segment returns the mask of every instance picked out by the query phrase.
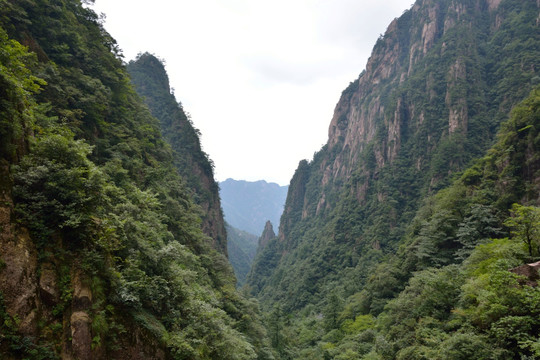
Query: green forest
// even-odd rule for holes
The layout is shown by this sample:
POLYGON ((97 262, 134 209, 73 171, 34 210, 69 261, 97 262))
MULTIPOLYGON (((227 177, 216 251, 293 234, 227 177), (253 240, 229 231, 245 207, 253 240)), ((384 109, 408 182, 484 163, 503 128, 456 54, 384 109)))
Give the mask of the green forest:
POLYGON ((199 131, 171 90, 162 59, 145 52, 126 64, 115 40, 105 31, 102 19, 81 0, 0 0, 0 359, 13 360, 77 359, 81 360, 122 359, 337 359, 341 360, 434 359, 447 360, 476 359, 540 359, 540 73, 539 3, 533 0, 419 0, 392 23, 376 43, 365 70, 342 93, 330 124, 329 141, 309 160, 301 160, 291 180, 278 234, 258 249, 250 271, 242 262, 242 277, 236 278, 228 258, 227 236, 241 237, 225 225, 212 160, 201 148, 199 131))
MULTIPOLYGON (((511 118, 503 124, 496 143, 485 156, 476 161, 446 188, 425 199, 406 230, 406 234, 396 253, 382 256, 360 290, 344 299, 342 294, 358 285, 341 280, 341 293, 331 292, 317 304, 309 304, 298 310, 299 318, 288 315, 287 301, 275 303, 268 309, 271 321, 268 328, 272 343, 282 358, 301 359, 319 358, 340 359, 535 359, 540 357, 539 319, 540 297, 538 266, 530 270, 522 265, 538 261, 540 254, 540 207, 534 205, 538 198, 538 184, 534 182, 540 168, 539 147, 540 89, 535 89, 526 100, 514 108, 511 118)), ((267 256, 262 260, 275 266, 276 260, 267 256)), ((348 263, 352 260, 335 257, 335 261, 348 263)), ((354 271, 349 267, 343 271, 354 271)), ((363 267, 370 264, 357 264, 363 267)))
MULTIPOLYGON (((215 195, 197 188, 197 184, 182 175, 183 167, 199 160, 197 165, 211 175, 212 167, 204 153, 178 147, 176 141, 161 135, 160 124, 134 89, 115 42, 105 31, 97 15, 77 1, 66 0, 4 1, 0 2, 1 161, 2 165, 2 234, 0 252, 0 352, 2 359, 58 359, 67 357, 81 359, 126 359, 138 354, 144 358, 205 359, 238 359, 273 358, 256 303, 241 296, 235 289, 236 282, 224 250, 225 239, 212 238, 203 231, 203 200, 215 195), (21 247, 27 255, 21 260, 21 247)), ((181 107, 174 102, 168 126, 185 126, 181 107)), ((195 137, 193 128, 177 136, 195 137)), ((171 94, 155 93, 169 102, 171 94)))
POLYGON ((269 317, 267 328, 273 345, 281 359, 530 359, 539 358, 537 268, 514 272, 508 270, 538 261, 539 198, 538 75, 540 40, 537 2, 502 0, 494 10, 484 1, 420 1, 392 23, 376 44, 365 71, 343 92, 331 122, 329 142, 309 161, 301 161, 291 181, 278 236, 257 255, 248 277, 245 291, 258 298, 269 317))

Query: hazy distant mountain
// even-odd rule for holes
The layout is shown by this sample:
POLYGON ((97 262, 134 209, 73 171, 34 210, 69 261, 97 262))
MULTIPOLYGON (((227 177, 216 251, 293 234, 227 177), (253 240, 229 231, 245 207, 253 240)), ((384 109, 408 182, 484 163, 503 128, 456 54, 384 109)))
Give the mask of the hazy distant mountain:
POLYGON ((252 234, 261 234, 265 226, 266 221, 270 220, 275 227, 278 228, 281 214, 283 209, 288 190, 288 186, 281 186, 275 183, 269 183, 263 180, 252 182, 241 180, 235 180, 230 178, 225 181, 220 183, 220 196, 226 222, 238 229, 246 231, 252 234))

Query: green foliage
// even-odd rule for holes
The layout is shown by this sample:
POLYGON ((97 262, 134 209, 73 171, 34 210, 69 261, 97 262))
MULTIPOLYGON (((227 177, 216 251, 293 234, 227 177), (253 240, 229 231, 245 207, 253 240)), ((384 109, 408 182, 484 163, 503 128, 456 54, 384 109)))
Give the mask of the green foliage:
POLYGON ((511 215, 505 222, 505 225, 512 229, 511 233, 515 239, 522 242, 526 245, 529 256, 535 258, 540 256, 540 208, 532 206, 524 206, 517 204, 512 204, 511 215))
POLYGON ((534 230, 539 221, 535 218, 538 207, 515 204, 510 208, 509 199, 531 197, 530 183, 534 179, 528 174, 531 169, 538 169, 538 158, 530 150, 536 136, 520 136, 519 129, 532 125, 531 130, 538 124, 537 105, 540 98, 536 89, 531 96, 515 109, 510 120, 504 124, 499 135, 499 142, 489 151, 487 156, 478 161, 461 176, 451 187, 440 192, 420 209, 410 228, 409 243, 398 252, 404 270, 427 269, 413 274, 406 289, 387 305, 378 319, 387 344, 376 351, 385 358, 413 358, 417 356, 436 359, 454 358, 458 359, 473 358, 497 359, 534 357, 538 325, 538 287, 524 286, 510 269, 537 257, 534 230), (444 275, 433 283, 424 277, 428 274, 436 274, 453 268, 454 274, 444 275), (503 228, 509 227, 511 238, 491 239, 504 235, 503 228), (439 285, 451 293, 437 292, 430 284, 439 285), (437 270, 433 268, 452 262, 458 263, 437 270), (506 220, 501 214, 508 214, 506 220))
MULTIPOLYGON (((60 301, 49 309, 44 303, 39 330, 40 339, 20 336, 16 322, 0 307, 0 349, 2 355, 33 359, 58 359, 69 323, 57 321, 68 317, 75 299, 71 275, 80 272, 81 281, 92 288, 92 304, 87 311, 92 320, 92 348, 99 353, 112 354, 122 346, 132 346, 127 326, 135 326, 154 340, 173 359, 273 359, 257 305, 236 293, 231 269, 224 255, 211 247, 213 240, 203 233, 201 215, 205 216, 175 166, 177 158, 161 135, 158 120, 153 117, 132 88, 115 43, 104 30, 96 14, 76 0, 31 0, 22 2, 1 0, 0 5, 0 25, 8 31, 0 30, 1 133, 2 139, 1 158, 10 161, 13 180, 14 219, 19 227, 30 230, 30 236, 37 248, 39 264, 49 262, 57 266, 57 283, 60 301), (31 53, 18 43, 24 41, 31 53), (46 344, 51 339, 55 346, 46 344)), ((211 163, 206 159, 206 167, 211 171, 211 163)))
POLYGON ((3 295, 0 291, 0 356, 10 358, 22 358, 32 360, 55 360, 61 358, 54 352, 52 344, 46 342, 42 340, 37 340, 32 337, 20 335, 17 330, 20 320, 15 317, 10 316, 7 311, 3 295))
POLYGON ((375 323, 373 316, 369 314, 365 315, 359 315, 355 317, 354 321, 350 319, 345 320, 342 325, 342 329, 345 333, 350 335, 357 334, 374 327, 375 323))
POLYGON ((35 120, 36 105, 32 95, 38 91, 46 83, 34 75, 31 68, 36 66, 36 57, 17 41, 10 39, 4 29, 0 26, 0 126, 0 137, 2 141, 0 147, 0 157, 10 160, 16 159, 17 146, 25 139, 35 120))
POLYGON ((233 268, 237 280, 237 284, 240 288, 244 284, 257 250, 258 241, 258 237, 247 232, 237 229, 226 223, 228 258, 233 268))
POLYGON ((14 195, 19 203, 17 210, 22 218, 43 242, 53 234, 55 230, 60 229, 75 237, 84 237, 89 235, 88 230, 92 223, 92 216, 99 205, 104 187, 103 182, 103 173, 87 158, 92 148, 80 140, 74 140, 72 134, 68 131, 63 134, 45 134, 36 140, 32 147, 32 153, 22 159, 21 163, 15 167, 15 179, 14 195))
POLYGON ((324 309, 323 314, 325 322, 325 327, 327 331, 338 328, 339 324, 338 320, 340 311, 342 310, 342 305, 340 299, 335 292, 330 294, 327 300, 326 305, 324 309))
POLYGON ((201 215, 203 223, 202 227, 207 235, 213 238, 213 247, 226 254, 226 233, 220 201, 218 185, 213 177, 213 163, 202 150, 199 137, 201 133, 194 126, 190 116, 184 110, 181 104, 177 102, 169 86, 169 80, 163 62, 149 53, 138 54, 138 58, 128 63, 127 68, 130 74, 132 83, 149 108, 152 114, 159 120, 161 133, 163 137, 171 147, 173 162, 177 170, 184 179, 194 201, 204 209, 201 215))

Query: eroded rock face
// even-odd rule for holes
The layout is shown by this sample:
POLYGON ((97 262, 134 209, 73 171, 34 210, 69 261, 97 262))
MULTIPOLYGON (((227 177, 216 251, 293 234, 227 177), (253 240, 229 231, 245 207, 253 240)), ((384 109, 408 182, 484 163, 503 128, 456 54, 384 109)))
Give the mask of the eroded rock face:
POLYGON ((19 326, 19 330, 22 334, 29 335, 34 335, 37 330, 36 316, 35 311, 38 307, 38 303, 37 292, 38 288, 37 267, 37 254, 27 232, 12 237, 11 240, 6 241, 5 236, 0 245, 0 252, 2 261, 4 265, 0 273, 0 290, 3 295, 6 308, 9 315, 22 320, 19 326))
POLYGON ((118 344, 118 349, 109 354, 110 357, 104 357, 103 360, 113 359, 124 360, 145 360, 149 359, 154 360, 164 360, 172 358, 161 348, 161 346, 158 341, 150 336, 137 326, 134 323, 133 326, 129 327, 129 331, 121 338, 118 344))
POLYGON ((259 250, 257 251, 261 251, 271 239, 275 238, 276 236, 275 232, 274 232, 272 223, 268 220, 265 225, 265 227, 261 236, 259 239, 259 250))
POLYGON ((526 264, 520 266, 509 270, 509 271, 519 275, 525 277, 525 279, 520 281, 522 284, 530 286, 538 286, 538 282, 540 279, 540 261, 534 263, 526 264))
POLYGON ((76 311, 71 314, 70 320, 71 336, 72 337, 71 344, 71 350, 74 358, 81 360, 92 360, 92 346, 91 319, 87 312, 83 311, 76 311))
POLYGON ((89 360, 93 359, 92 342, 91 318, 90 314, 92 303, 92 292, 89 285, 89 280, 78 268, 73 268, 71 272, 71 287, 73 291, 71 306, 71 315, 69 315, 70 336, 64 348, 64 354, 68 354, 75 359, 85 360, 89 360))
POLYGON ((202 187, 212 196, 209 196, 207 201, 200 201, 199 204, 203 211, 202 222, 201 226, 204 233, 210 237, 212 242, 211 246, 227 256, 227 236, 225 228, 225 224, 223 214, 221 208, 221 202, 219 196, 218 188, 212 174, 207 174, 198 163, 192 163, 192 170, 200 180, 202 187))
MULTIPOLYGON (((11 317, 20 319, 19 330, 23 335, 35 335, 37 331, 37 321, 36 310, 38 306, 37 290, 38 286, 37 271, 38 265, 37 252, 26 229, 16 229, 12 221, 13 205, 10 184, 2 182, 0 188, 0 292, 3 296, 6 311, 11 317)), ((0 166, 0 178, 6 180, 10 178, 8 163, 1 161, 0 166)))
POLYGON ((466 97, 462 96, 452 96, 452 94, 457 87, 466 83, 467 77, 466 66, 461 58, 458 58, 450 68, 448 75, 449 79, 448 88, 446 94, 445 100, 449 110, 449 116, 448 127, 449 135, 458 132, 465 134, 467 130, 468 120, 468 110, 466 97))
POLYGON ((44 304, 49 306, 53 306, 57 304, 60 300, 60 296, 57 284, 57 274, 54 265, 50 263, 46 263, 41 266, 41 272, 40 276, 39 283, 40 296, 44 304))
POLYGON ((492 10, 497 9, 500 4, 502 0, 487 0, 488 6, 489 6, 489 10, 492 10))

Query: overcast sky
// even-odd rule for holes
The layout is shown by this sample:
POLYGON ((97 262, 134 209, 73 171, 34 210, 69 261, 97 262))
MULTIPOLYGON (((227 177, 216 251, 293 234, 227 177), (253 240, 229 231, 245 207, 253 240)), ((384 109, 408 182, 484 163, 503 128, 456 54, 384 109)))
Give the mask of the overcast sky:
POLYGON ((300 160, 309 159, 326 143, 329 124, 341 93, 364 69, 372 48, 380 34, 384 33, 390 22, 411 6, 412 0, 154 0, 96 0, 93 7, 96 12, 105 14, 105 28, 117 41, 127 61, 134 59, 138 53, 147 51, 165 60, 170 82, 177 99, 191 115, 195 125, 201 132, 203 149, 214 162, 216 179, 221 182, 228 178, 253 181, 262 179, 282 185, 288 184, 300 160))

